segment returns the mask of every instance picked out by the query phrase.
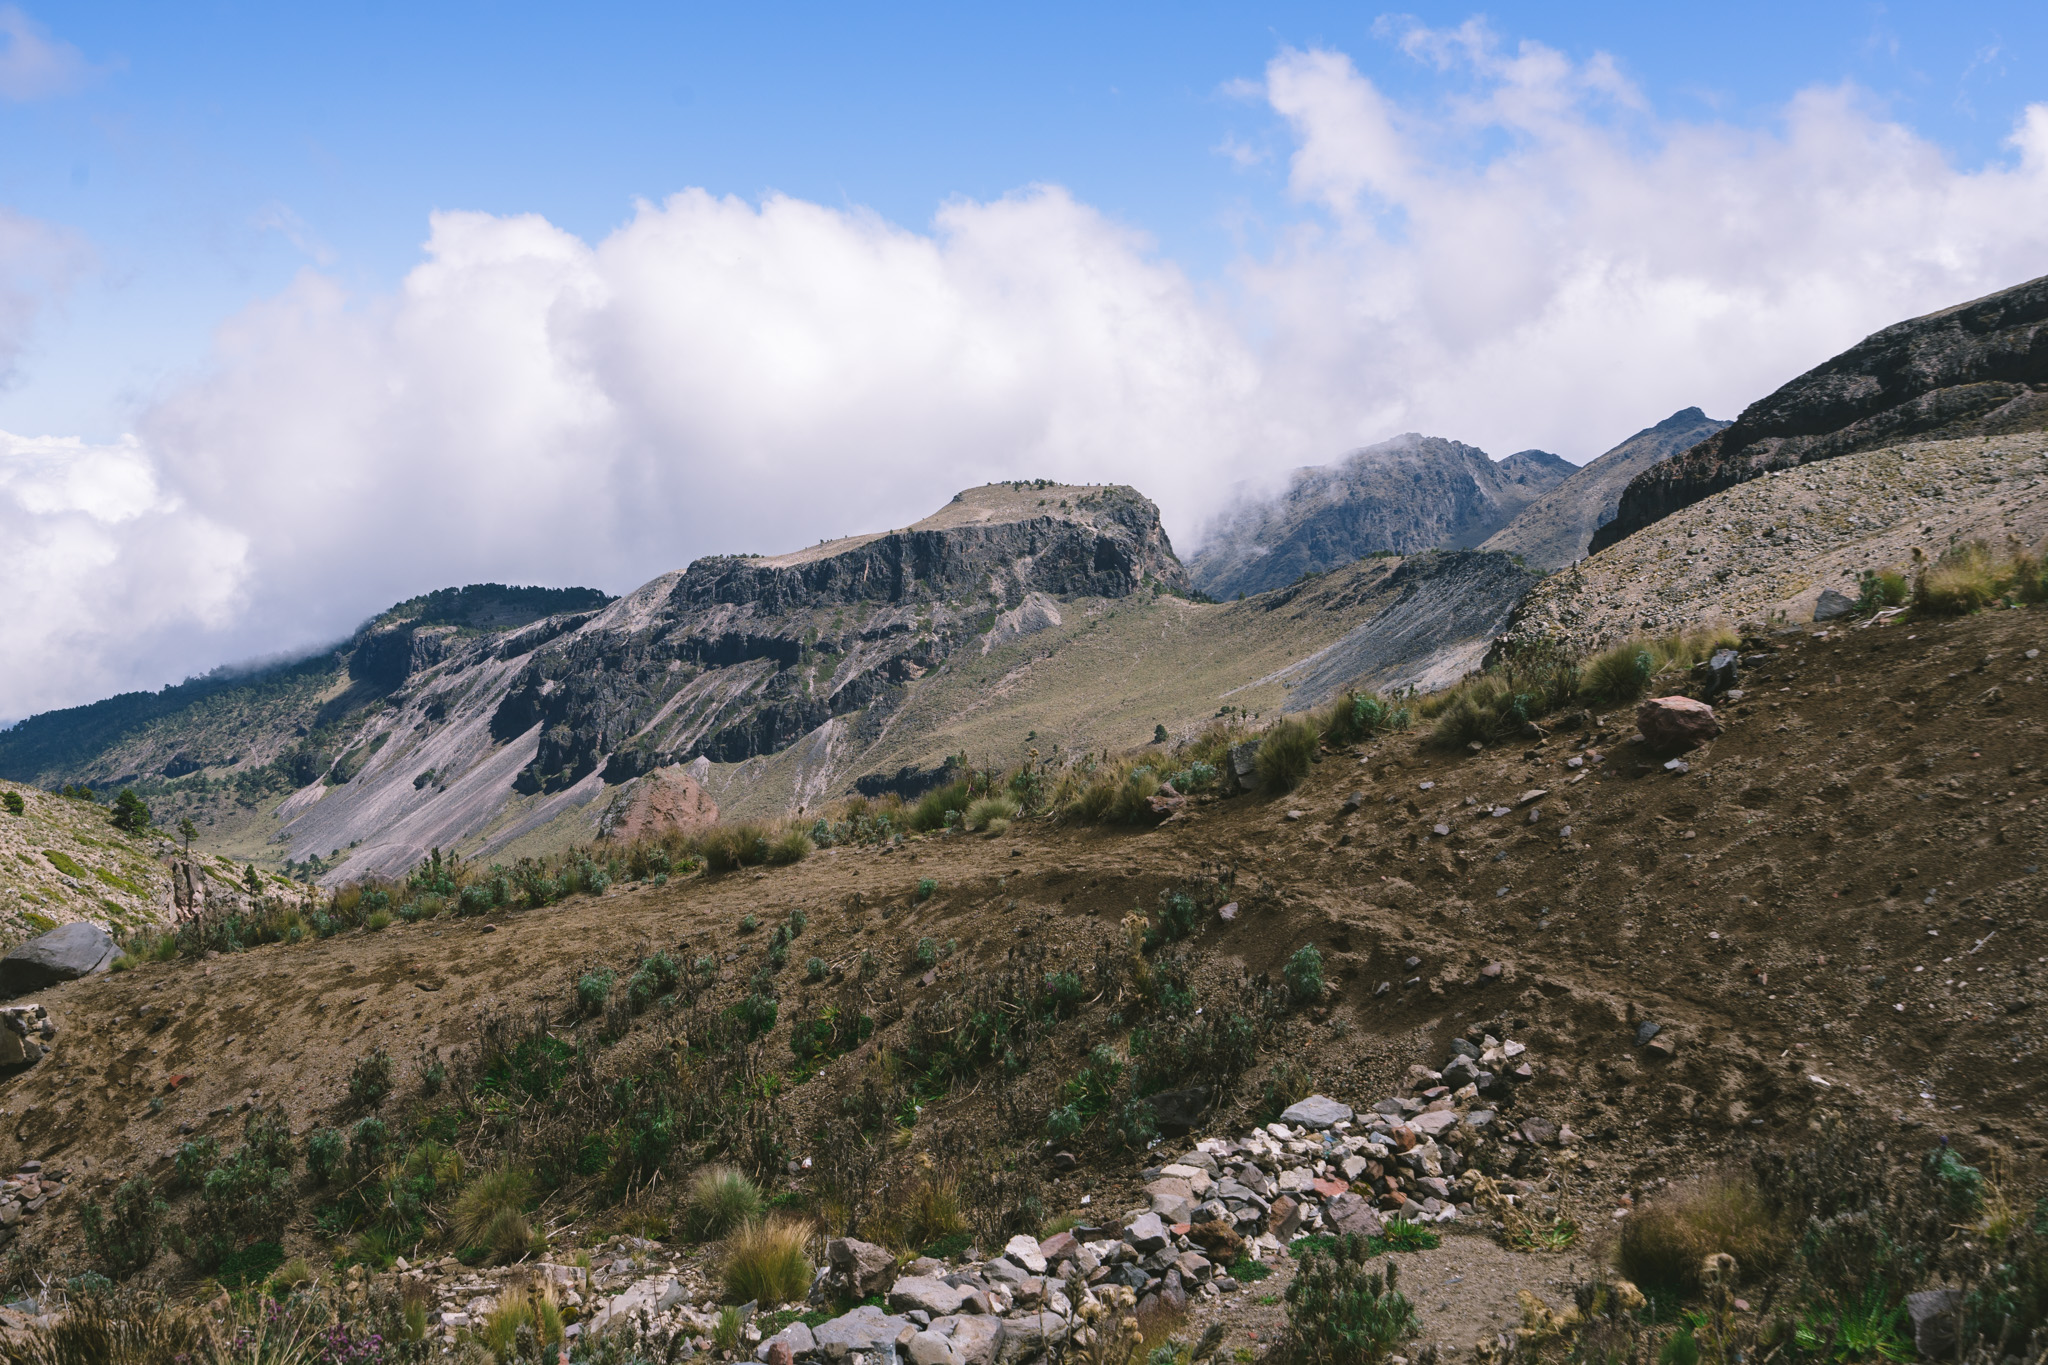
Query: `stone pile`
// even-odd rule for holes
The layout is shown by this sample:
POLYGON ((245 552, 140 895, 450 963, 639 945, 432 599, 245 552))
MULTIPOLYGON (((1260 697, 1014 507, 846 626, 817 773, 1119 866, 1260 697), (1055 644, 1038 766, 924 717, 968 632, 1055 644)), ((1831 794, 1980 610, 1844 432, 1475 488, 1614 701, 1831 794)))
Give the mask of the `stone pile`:
POLYGON ((34 1220, 53 1202, 62 1198, 66 1191, 65 1172, 58 1169, 46 1170, 40 1161, 24 1162, 13 1178, 0 1179, 0 1229, 9 1238, 24 1219, 34 1220))

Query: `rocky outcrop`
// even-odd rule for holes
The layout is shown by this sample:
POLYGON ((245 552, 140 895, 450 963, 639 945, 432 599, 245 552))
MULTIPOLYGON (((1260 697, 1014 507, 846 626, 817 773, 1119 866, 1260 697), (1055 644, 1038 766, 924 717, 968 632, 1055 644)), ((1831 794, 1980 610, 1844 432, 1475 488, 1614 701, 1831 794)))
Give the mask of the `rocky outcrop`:
POLYGON ((1194 586, 1218 599, 1269 591, 1375 552, 1408 554, 1439 547, 1468 548, 1480 543, 1573 473, 1573 465, 1547 452, 1529 449, 1496 462, 1476 446, 1410 433, 1356 452, 1334 465, 1297 470, 1287 491, 1272 500, 1246 505, 1213 526, 1202 549, 1189 560, 1194 586))
POLYGON ((2048 276, 1982 298, 1886 328, 1748 407, 1733 424, 1689 450, 1636 476, 1624 491, 1615 518, 1594 535, 1590 549, 1599 551, 1705 497, 1767 473, 1904 442, 2048 429, 2048 276))
POLYGON ((1730 424, 1709 418, 1698 407, 1689 407, 1632 436, 1569 475, 1564 481, 1525 507, 1513 520, 1486 540, 1480 548, 1518 555, 1531 567, 1543 570, 1555 569, 1584 558, 1595 531, 1615 518, 1623 490, 1639 473, 1692 447, 1730 424))
POLYGON ((623 788, 600 824, 600 831, 608 837, 628 842, 671 832, 689 834, 708 828, 718 821, 718 808, 697 779, 708 763, 700 759, 694 764, 661 768, 623 788))

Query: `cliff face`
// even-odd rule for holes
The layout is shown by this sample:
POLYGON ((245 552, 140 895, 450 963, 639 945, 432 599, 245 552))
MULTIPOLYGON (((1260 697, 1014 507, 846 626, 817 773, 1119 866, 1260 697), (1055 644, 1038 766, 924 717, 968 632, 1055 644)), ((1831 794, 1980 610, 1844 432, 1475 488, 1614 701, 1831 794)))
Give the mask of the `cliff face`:
POLYGON ((1226 598, 1284 587, 1306 573, 1319 573, 1374 552, 1409 554, 1433 548, 1469 548, 1480 543, 1575 471, 1569 462, 1546 452, 1529 449, 1496 462, 1477 448, 1454 441, 1410 433, 1356 452, 1334 465, 1298 470, 1286 492, 1271 501, 1245 506, 1213 527, 1207 542, 1189 563, 1195 586, 1215 597, 1226 598))
POLYGON ((523 791, 568 787, 599 768, 615 782, 700 756, 727 763, 776 752, 835 717, 863 713, 868 727, 879 726, 900 690, 1024 603, 1027 594, 1115 599, 1155 588, 1185 593, 1187 580, 1150 502, 1129 488, 1042 488, 1023 498, 1009 485, 964 493, 940 514, 904 531, 854 538, 775 558, 700 560, 682 575, 642 590, 523 664, 491 721, 491 734, 503 743, 539 726, 536 758, 519 780, 523 791))
POLYGON ((1886 328, 1750 406, 1730 426, 1679 456, 1636 475, 1623 493, 1615 519, 1595 532, 1590 549, 1596 552, 1694 502, 1768 472, 1911 440, 1990 435, 2048 428, 2048 276, 1982 298, 1886 328))
POLYGON ((1513 521, 1485 541, 1481 548, 1519 555, 1532 567, 1548 570, 1583 559, 1596 529, 1614 519, 1623 490, 1637 474, 1691 447, 1730 424, 1706 417, 1700 409, 1692 406, 1636 434, 1574 472, 1521 511, 1513 521))

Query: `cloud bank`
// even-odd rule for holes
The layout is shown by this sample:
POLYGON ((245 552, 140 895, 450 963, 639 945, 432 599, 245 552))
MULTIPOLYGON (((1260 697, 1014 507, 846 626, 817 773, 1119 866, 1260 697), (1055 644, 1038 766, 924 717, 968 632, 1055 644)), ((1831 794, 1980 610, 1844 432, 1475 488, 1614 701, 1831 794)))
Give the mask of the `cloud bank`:
MULTIPOLYGON (((316 270, 223 326, 209 371, 139 412, 133 440, 110 449, 10 437, 1 447, 0 522, 10 571, 39 586, 0 605, 0 632, 30 642, 0 664, 0 717, 157 682, 230 659, 335 637, 384 604, 435 586, 488 579, 626 588, 706 552, 783 550, 846 532, 909 523, 964 486, 1012 476, 1133 483, 1158 500, 1183 551, 1238 487, 1409 428, 1471 441, 1501 453, 1535 444, 1580 459, 1693 402, 1722 417, 1882 325, 2048 272, 2048 105, 2028 109, 2001 163, 1962 169, 1850 88, 1805 91, 1765 130, 1668 120, 1604 58, 1578 63, 1537 44, 1508 45, 1478 26, 1388 29, 1389 45, 1440 75, 1431 101, 1397 103, 1335 50, 1283 51, 1247 91, 1283 144, 1295 216, 1270 252, 1238 261, 1224 281, 1194 282, 1138 234, 1050 185, 943 207, 923 231, 784 197, 750 203, 692 190, 649 204, 595 244, 532 217, 437 214, 418 265, 391 295, 359 298, 316 270), (91 467, 128 493, 95 503, 81 491, 91 467)), ((1235 138, 1224 153, 1258 175, 1260 160, 1235 138)))

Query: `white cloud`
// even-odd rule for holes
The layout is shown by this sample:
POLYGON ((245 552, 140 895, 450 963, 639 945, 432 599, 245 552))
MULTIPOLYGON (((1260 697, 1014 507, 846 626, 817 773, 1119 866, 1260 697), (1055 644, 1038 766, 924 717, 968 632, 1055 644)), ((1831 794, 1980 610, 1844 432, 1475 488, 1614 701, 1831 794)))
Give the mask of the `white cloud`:
POLYGON ((16 5, 0 5, 0 99, 23 102, 66 93, 76 88, 92 71, 76 47, 57 39, 16 5))
POLYGON ((60 228, 14 212, 0 204, 0 389, 8 385, 14 377, 23 351, 28 346, 38 314, 52 297, 61 294, 89 262, 91 253, 81 238, 60 228))
POLYGON ((1014 475, 1134 483, 1159 501, 1184 551, 1232 488, 1409 428, 1452 436, 1501 452, 1537 444, 1580 459, 1692 402, 1723 417, 1879 326, 2048 271, 2048 105, 2026 111, 2006 162, 1965 170, 1849 88, 1806 90, 1766 129, 1665 120, 1611 59, 1574 60, 1536 43, 1508 46, 1476 25, 1387 30, 1395 52, 1440 74, 1440 98, 1395 101, 1337 51, 1283 51, 1256 85, 1292 149, 1287 182, 1301 209, 1272 252, 1240 261, 1221 286, 1193 283, 1138 235, 1051 186, 943 207, 925 231, 777 195, 755 204, 691 190, 645 205, 611 235, 588 243, 537 217, 437 214, 419 265, 387 296, 356 296, 316 269, 224 325, 209 371, 151 404, 103 470, 80 448, 5 485, 9 571, 48 589, 0 595, 0 634, 27 641, 0 676, 0 716, 332 637, 388 602, 436 586, 489 579, 625 588, 714 550, 773 551, 919 518, 960 487, 1014 475))
POLYGON ((133 438, 98 447, 67 438, 24 438, 0 432, 0 582, 6 586, 0 616, 8 648, 0 652, 0 716, 15 716, 102 695, 134 683, 136 656, 160 656, 180 629, 224 630, 242 606, 247 571, 243 536, 190 511, 163 490, 152 462, 133 438))

